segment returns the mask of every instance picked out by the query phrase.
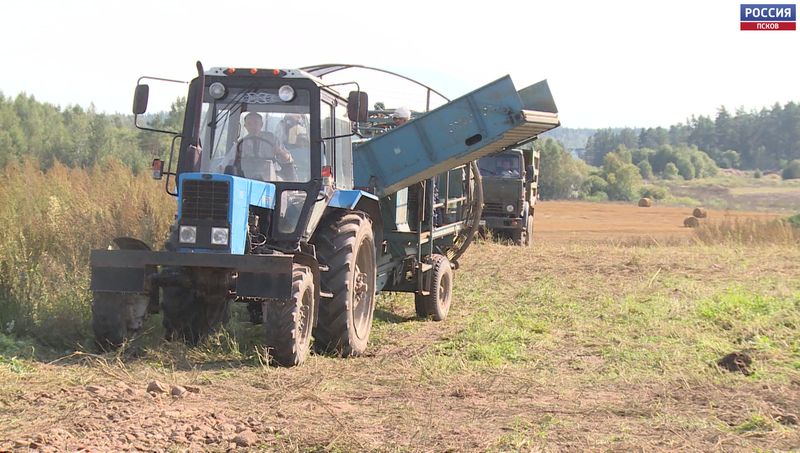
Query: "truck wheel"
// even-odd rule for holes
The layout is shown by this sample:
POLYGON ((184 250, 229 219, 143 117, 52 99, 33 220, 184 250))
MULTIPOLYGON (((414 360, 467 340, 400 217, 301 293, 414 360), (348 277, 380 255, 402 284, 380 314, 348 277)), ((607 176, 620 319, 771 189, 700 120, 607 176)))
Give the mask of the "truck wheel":
POLYGON ((510 235, 514 245, 521 246, 525 245, 527 239, 527 235, 525 229, 522 229, 513 231, 510 235))
POLYGON ((124 342, 133 338, 140 333, 147 315, 147 309, 149 302, 149 297, 145 295, 113 292, 95 292, 92 305, 92 325, 95 336, 95 342, 101 350, 110 351, 120 347, 124 342))
POLYGON ((329 270, 321 274, 321 290, 332 293, 332 298, 321 298, 319 310, 319 320, 313 333, 317 350, 325 352, 335 352, 344 357, 361 355, 366 349, 371 329, 375 303, 376 269, 376 255, 372 223, 365 214, 358 212, 349 212, 332 219, 318 231, 314 241, 321 264, 327 265, 329 270))
POLYGON ((166 331, 166 339, 171 340, 182 340, 191 345, 196 345, 204 338, 217 329, 228 320, 230 301, 223 296, 215 297, 205 295, 201 296, 186 288, 174 287, 163 288, 162 308, 163 316, 163 325, 166 331))
POLYGON ((436 321, 442 321, 447 317, 452 300, 453 272, 448 259, 444 255, 433 254, 430 259, 432 267, 431 272, 432 272, 429 291, 428 295, 415 294, 415 307, 418 316, 422 318, 430 318, 436 321))
POLYGON ((309 352, 312 328, 314 323, 315 301, 314 278, 309 267, 295 264, 293 270, 292 296, 291 300, 283 300, 263 302, 263 321, 266 331, 266 344, 268 348, 273 362, 279 365, 288 367, 298 365, 305 360, 309 352))
POLYGON ((533 241, 532 236, 533 238, 533 228, 534 216, 532 211, 528 217, 526 226, 525 231, 525 241, 523 242, 523 246, 530 246, 533 241))

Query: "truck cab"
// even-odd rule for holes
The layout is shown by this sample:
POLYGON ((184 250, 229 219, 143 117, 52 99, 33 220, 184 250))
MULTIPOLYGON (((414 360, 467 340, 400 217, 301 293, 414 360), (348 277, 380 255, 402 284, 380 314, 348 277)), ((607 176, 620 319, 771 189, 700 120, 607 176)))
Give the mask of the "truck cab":
POLYGON ((532 238, 535 204, 538 196, 539 152, 531 149, 512 148, 480 159, 478 165, 483 181, 484 206, 481 223, 484 229, 492 231, 494 234, 511 239, 516 245, 529 246, 532 238))

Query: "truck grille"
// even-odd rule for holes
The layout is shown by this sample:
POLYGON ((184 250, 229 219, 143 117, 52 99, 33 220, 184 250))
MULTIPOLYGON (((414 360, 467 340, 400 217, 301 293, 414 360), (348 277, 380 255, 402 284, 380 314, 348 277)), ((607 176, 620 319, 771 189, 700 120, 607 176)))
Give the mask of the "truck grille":
POLYGON ((181 206, 182 218, 187 218, 201 220, 227 220, 229 201, 229 183, 225 181, 191 180, 183 181, 181 206))
POLYGON ((504 206, 500 203, 496 203, 486 202, 488 203, 484 203, 484 209, 483 207, 484 212, 500 213, 505 214, 504 206))

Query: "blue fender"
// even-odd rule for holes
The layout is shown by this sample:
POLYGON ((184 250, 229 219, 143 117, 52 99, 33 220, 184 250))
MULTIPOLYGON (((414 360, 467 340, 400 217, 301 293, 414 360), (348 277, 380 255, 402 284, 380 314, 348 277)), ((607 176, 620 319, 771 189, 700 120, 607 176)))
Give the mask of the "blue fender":
POLYGON ((379 251, 383 240, 383 221, 380 208, 379 198, 374 194, 360 190, 335 190, 328 204, 328 208, 335 208, 344 209, 350 211, 360 211, 366 213, 372 221, 375 240, 376 251, 379 251))

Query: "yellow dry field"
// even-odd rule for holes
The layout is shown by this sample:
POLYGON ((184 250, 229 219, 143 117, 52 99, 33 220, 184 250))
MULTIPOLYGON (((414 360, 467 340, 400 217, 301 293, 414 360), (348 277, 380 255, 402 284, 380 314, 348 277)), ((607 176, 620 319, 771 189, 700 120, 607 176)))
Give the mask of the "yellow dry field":
MULTIPOLYGON (((549 201, 538 203, 536 209, 535 233, 538 240, 545 241, 568 242, 627 241, 638 238, 652 238, 656 240, 686 238, 692 236, 693 230, 684 226, 684 219, 692 215, 693 208, 655 205, 651 207, 639 207, 634 204, 574 202, 568 201, 549 201)), ((742 221, 748 220, 761 221, 772 220, 786 215, 761 212, 737 211, 708 209, 708 217, 701 222, 742 221)))

